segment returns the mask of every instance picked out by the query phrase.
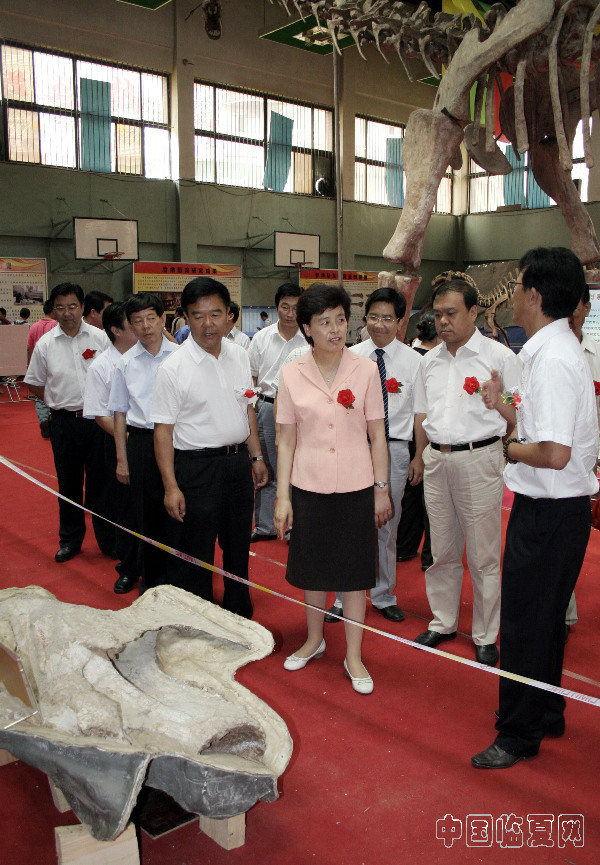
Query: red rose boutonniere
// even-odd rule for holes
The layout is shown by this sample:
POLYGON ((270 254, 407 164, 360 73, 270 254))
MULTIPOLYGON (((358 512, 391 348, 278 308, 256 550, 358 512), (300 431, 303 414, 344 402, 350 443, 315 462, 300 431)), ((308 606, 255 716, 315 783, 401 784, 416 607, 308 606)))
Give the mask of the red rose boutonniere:
POLYGON ((82 357, 86 360, 93 358, 95 354, 95 350, 93 350, 89 348, 88 348, 82 353, 82 357))
POLYGON ((518 410, 519 406, 522 402, 521 397, 518 393, 514 392, 503 392, 501 394, 502 402, 505 404, 512 405, 518 410))
POLYGON ((351 390, 349 389, 345 389, 338 392, 337 401, 340 404, 348 410, 354 409, 354 405, 353 405, 355 398, 351 390))
POLYGON ((257 394, 254 390, 250 389, 248 389, 244 392, 243 396, 249 399, 253 398, 258 395, 257 394))
POLYGON ((470 395, 481 392, 481 387, 479 382, 477 378, 473 376, 469 376, 471 377, 466 377, 463 385, 463 389, 470 395))
POLYGON ((596 381, 594 381, 594 385, 595 393, 596 396, 600 396, 600 382, 596 381))
POLYGON ((398 381, 396 378, 391 378, 386 380, 386 390, 388 394, 400 394, 404 383, 398 381))

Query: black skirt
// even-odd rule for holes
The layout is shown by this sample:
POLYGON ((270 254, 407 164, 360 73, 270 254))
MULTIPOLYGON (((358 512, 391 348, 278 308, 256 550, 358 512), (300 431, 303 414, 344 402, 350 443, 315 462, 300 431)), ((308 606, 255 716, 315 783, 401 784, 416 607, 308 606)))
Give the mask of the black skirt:
POLYGON ((292 486, 291 495, 293 514, 293 528, 291 532, 286 577, 291 585, 305 590, 322 591, 358 591, 373 588, 376 584, 376 531, 374 523, 374 490, 372 486, 362 490, 345 493, 322 494, 308 491, 292 486))

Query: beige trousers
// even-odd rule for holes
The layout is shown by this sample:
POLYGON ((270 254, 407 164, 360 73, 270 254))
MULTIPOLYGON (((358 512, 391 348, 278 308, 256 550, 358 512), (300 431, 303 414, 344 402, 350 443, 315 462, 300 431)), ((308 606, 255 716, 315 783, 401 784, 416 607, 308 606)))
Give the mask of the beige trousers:
POLYGON ((493 445, 473 450, 445 453, 426 447, 423 456, 425 465, 424 480, 425 499, 431 527, 431 546, 434 563, 426 572, 426 590, 433 617, 428 629, 442 633, 451 633, 457 630, 463 573, 463 552, 466 544, 467 558, 473 589, 472 637, 476 645, 495 644, 499 629, 501 574, 501 507, 504 487, 502 442, 498 441, 493 445))

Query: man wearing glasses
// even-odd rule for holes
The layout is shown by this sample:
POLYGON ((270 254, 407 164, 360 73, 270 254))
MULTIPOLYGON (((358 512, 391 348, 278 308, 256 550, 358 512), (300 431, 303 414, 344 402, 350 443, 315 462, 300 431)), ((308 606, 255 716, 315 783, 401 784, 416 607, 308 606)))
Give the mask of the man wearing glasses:
MULTIPOLYGON (((396 338, 398 329, 406 311, 406 299, 391 288, 378 288, 368 298, 365 305, 368 339, 352 347, 351 351, 373 360, 378 365, 383 391, 389 459, 389 491, 393 506, 393 517, 378 530, 378 555, 379 567, 376 587, 369 592, 372 606, 391 622, 400 622, 405 618, 395 596, 396 578, 396 542, 402 499, 407 478, 414 485, 422 480, 422 472, 409 459, 409 443, 412 439, 414 418, 413 403, 414 384, 418 374, 421 359, 419 355, 396 338)), ((326 622, 340 621, 336 616, 342 613, 341 592, 325 617, 326 622)))

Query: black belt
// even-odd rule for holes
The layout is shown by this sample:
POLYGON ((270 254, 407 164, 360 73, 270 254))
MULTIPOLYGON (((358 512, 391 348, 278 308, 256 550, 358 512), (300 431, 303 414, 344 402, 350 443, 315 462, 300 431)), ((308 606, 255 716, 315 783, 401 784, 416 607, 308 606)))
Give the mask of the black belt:
POLYGON ((388 440, 390 442, 398 442, 407 443, 408 445, 408 440, 406 440, 395 438, 390 437, 388 440))
POLYGON ((149 435, 154 433, 154 428, 141 428, 129 425, 128 424, 126 428, 128 433, 149 435))
POLYGON ((493 444, 499 440, 500 436, 498 435, 479 441, 469 443, 455 444, 442 444, 430 442, 431 447, 436 450, 446 453, 476 449, 488 446, 493 444))
POLYGON ((187 450, 175 449, 177 454, 182 454, 191 455, 199 457, 213 457, 236 454, 247 450, 247 443, 243 443, 213 448, 203 448, 192 450, 187 450))
POLYGON ((76 410, 58 409, 52 408, 51 411, 53 414, 64 415, 72 415, 79 418, 83 418, 83 409, 76 410))
POLYGON ((274 404, 274 400, 275 401, 273 397, 265 396, 261 394, 259 394, 258 398, 268 403, 274 404))

